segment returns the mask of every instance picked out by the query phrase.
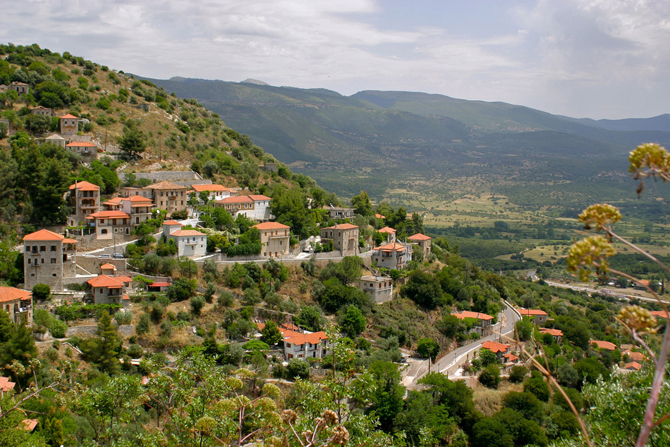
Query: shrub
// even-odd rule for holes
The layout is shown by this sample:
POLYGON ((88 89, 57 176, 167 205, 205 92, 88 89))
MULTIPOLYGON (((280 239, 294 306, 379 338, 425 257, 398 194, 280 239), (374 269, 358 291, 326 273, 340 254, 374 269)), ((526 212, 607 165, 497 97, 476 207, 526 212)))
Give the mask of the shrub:
POLYGON ((305 360, 297 358, 292 358, 288 363, 285 374, 285 378, 288 380, 294 380, 298 378, 305 380, 309 379, 310 373, 310 365, 305 360))
POLYGON ((481 372, 478 379, 481 384, 489 388, 497 388, 500 381, 500 371, 499 367, 495 364, 490 364, 481 372))
POLYGON ((515 383, 521 383, 524 379, 528 372, 528 369, 525 367, 520 365, 516 365, 512 367, 509 378, 510 382, 515 383))
POLYGON ((119 325, 126 325, 131 323, 133 315, 131 311, 119 311, 114 314, 114 317, 116 321, 119 325))

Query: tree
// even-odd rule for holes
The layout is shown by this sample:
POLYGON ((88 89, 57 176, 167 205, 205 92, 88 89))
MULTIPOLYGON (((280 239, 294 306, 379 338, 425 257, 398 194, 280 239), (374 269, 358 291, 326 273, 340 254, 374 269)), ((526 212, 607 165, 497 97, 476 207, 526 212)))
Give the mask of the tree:
POLYGON ((205 304, 205 300, 203 297, 199 296, 195 296, 190 299, 190 303, 192 314, 195 316, 199 316, 201 312, 201 311, 205 304))
POLYGON ((283 336, 275 322, 270 320, 271 321, 267 321, 262 331, 261 340, 269 345, 276 345, 283 340, 283 336))
POLYGON ((527 341, 531 338, 534 326, 529 317, 524 317, 520 320, 516 322, 516 330, 520 339, 523 341, 527 341))
POLYGON ((447 315, 437 322, 436 327, 446 338, 450 340, 454 338, 458 332, 463 331, 463 325, 460 319, 452 315, 447 315))
POLYGON ((51 294, 51 290, 49 285, 45 284, 36 284, 32 290, 32 298, 38 301, 43 301, 49 299, 51 294))
POLYGON ((123 136, 119 138, 119 145, 121 150, 125 152, 127 156, 133 157, 137 154, 144 152, 147 146, 146 138, 143 132, 137 128, 137 126, 134 122, 130 122, 123 128, 123 136))
POLYGON ((401 380, 401 376, 397 365, 390 362, 376 361, 370 365, 369 370, 373 377, 376 383, 376 387, 371 397, 372 404, 369 409, 370 413, 379 419, 380 425, 383 430, 391 430, 393 421, 397 414, 402 410, 405 387, 400 384, 401 380))
POLYGON ((438 278, 434 275, 418 270, 411 273, 408 281, 405 287, 403 287, 402 292, 406 297, 412 300, 418 305, 427 309, 432 309, 444 303, 444 299, 442 289, 438 278))
POLYGON ((516 365, 511 368, 509 378, 510 382, 515 383, 519 383, 523 382, 524 378, 528 373, 528 369, 525 367, 520 365, 516 365))
POLYGON ((14 325, 7 342, 2 345, 0 351, 0 367, 4 369, 6 375, 11 375, 15 382, 19 383, 22 387, 26 385, 32 374, 30 367, 30 360, 37 357, 37 350, 31 329, 22 322, 20 325, 14 325), (20 372, 7 367, 15 361, 19 362, 27 370, 24 372, 20 372))
POLYGON ((434 340, 430 338, 423 338, 419 340, 417 347, 417 353, 423 357, 430 358, 432 362, 434 362, 440 350, 439 344, 434 340))
POLYGON ((371 215, 372 204, 368 195, 366 191, 361 191, 359 195, 355 196, 351 199, 351 203, 354 210, 355 214, 365 216, 371 215))
POLYGON ((542 402, 533 394, 526 392, 521 393, 517 392, 508 392, 503 398, 503 407, 512 409, 520 413, 524 418, 541 422, 543 415, 543 411, 544 407, 542 402))
POLYGON ((309 363, 302 359, 298 358, 290 359, 286 368, 286 378, 290 380, 302 379, 306 380, 309 379, 310 373, 310 368, 309 363))
POLYGON ((499 362, 498 359, 497 355, 490 350, 485 348, 484 348, 480 350, 480 355, 479 357, 481 361, 483 366, 486 367, 493 364, 497 364, 499 362))
POLYGON ((549 387, 545 381, 540 377, 532 377, 524 382, 524 392, 529 392, 536 396, 540 400, 544 402, 548 402, 550 396, 549 387))
POLYGON ((342 330, 352 339, 365 330, 367 322, 361 311, 356 306, 350 305, 345 312, 341 314, 340 321, 339 323, 342 330))
POLYGON ((316 332, 322 330, 323 325, 322 322, 324 318, 321 311, 318 307, 314 306, 303 306, 295 320, 298 325, 303 327, 311 331, 316 332))
POLYGON ((122 341, 116 331, 116 329, 112 323, 110 315, 107 311, 103 311, 99 319, 96 332, 97 338, 85 340, 81 345, 81 349, 91 361, 97 365, 100 370, 112 375, 116 373, 119 369, 119 358, 122 341))
POLYGON ((167 294, 171 301, 175 302, 185 300, 191 297, 195 293, 196 287, 196 281, 183 278, 179 278, 181 279, 176 280, 172 285, 168 287, 167 294))
POLYGON ((490 364, 481 372, 478 378, 479 382, 483 385, 489 388, 497 388, 500 381, 500 369, 498 365, 494 364, 490 364))

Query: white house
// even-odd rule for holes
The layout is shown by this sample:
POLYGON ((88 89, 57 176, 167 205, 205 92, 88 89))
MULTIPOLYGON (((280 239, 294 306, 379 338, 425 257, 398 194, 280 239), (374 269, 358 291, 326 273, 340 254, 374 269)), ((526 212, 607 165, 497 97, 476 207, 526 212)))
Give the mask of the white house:
POLYGON ((232 190, 221 185, 213 184, 196 185, 192 185, 193 190, 192 193, 195 193, 195 197, 199 199, 199 195, 203 192, 207 192, 210 201, 222 200, 232 195, 232 190))
POLYGON ((181 257, 183 256, 191 258, 203 256, 206 254, 207 244, 207 235, 196 230, 182 230, 181 225, 174 221, 169 221, 163 224, 163 232, 167 239, 173 239, 178 251, 177 255, 181 257))
MULTIPOLYGON (((284 352, 284 356, 287 361, 293 358, 323 358, 330 352, 328 346, 328 336, 322 331, 310 333, 311 332, 300 332, 288 329, 282 325, 278 327, 283 337, 282 343, 284 352)), ((257 324, 259 332, 263 330, 265 324, 264 323, 257 324)), ((291 325, 291 329, 299 329, 295 325, 291 325)))

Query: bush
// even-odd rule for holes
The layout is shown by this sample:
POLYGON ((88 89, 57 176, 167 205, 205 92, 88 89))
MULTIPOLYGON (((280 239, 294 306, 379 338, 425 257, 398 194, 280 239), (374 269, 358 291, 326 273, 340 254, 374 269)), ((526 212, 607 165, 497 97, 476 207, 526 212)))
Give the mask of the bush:
POLYGON ((51 290, 49 285, 45 284, 36 284, 32 290, 32 296, 34 300, 43 301, 49 298, 51 294, 51 290))
POLYGON ((219 293, 219 297, 217 301, 220 307, 230 307, 234 304, 235 300, 235 299, 234 295, 230 292, 226 290, 221 290, 219 293))
POLYGON ((203 307, 204 307, 205 303, 205 299, 200 296, 196 296, 198 297, 192 297, 190 301, 191 309, 193 315, 195 316, 199 316, 203 307))
POLYGON ((116 321, 119 325, 126 325, 131 323, 133 315, 131 311, 119 311, 114 314, 114 317, 116 321))
POLYGON ((292 358, 288 363, 285 374, 285 378, 288 380, 294 380, 298 378, 305 380, 309 379, 310 373, 310 365, 305 360, 297 358, 292 358))
POLYGON ((495 364, 490 364, 481 372, 478 379, 481 384, 489 388, 497 388, 500 381, 500 371, 499 367, 495 364))
POLYGON ((51 335, 55 338, 64 338, 68 329, 68 325, 63 321, 57 319, 53 319, 51 323, 50 329, 51 335))
POLYGON ((510 382, 515 383, 521 383, 524 379, 528 372, 528 370, 525 366, 517 365, 512 367, 509 378, 510 382))

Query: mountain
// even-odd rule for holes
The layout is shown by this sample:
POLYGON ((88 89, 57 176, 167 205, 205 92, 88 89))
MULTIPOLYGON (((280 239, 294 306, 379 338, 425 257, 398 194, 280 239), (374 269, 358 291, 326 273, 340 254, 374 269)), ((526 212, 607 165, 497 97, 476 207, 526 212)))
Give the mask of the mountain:
POLYGON ((345 196, 352 196, 365 188, 374 199, 398 200, 408 190, 443 200, 471 192, 487 190, 510 195, 517 204, 528 205, 555 201, 555 183, 560 181, 565 192, 561 203, 579 206, 594 199, 593 180, 598 179, 606 184, 604 199, 632 198, 629 179, 626 175, 626 154, 639 143, 651 141, 670 146, 670 114, 653 118, 599 121, 554 115, 527 107, 500 102, 469 101, 436 94, 394 91, 363 91, 347 97, 331 90, 271 86, 264 83, 232 82, 173 78, 150 81, 181 97, 196 99, 215 112, 229 125, 249 135, 252 140, 298 171, 312 176, 327 188, 345 196), (539 195, 528 195, 527 188, 534 188, 539 195))

